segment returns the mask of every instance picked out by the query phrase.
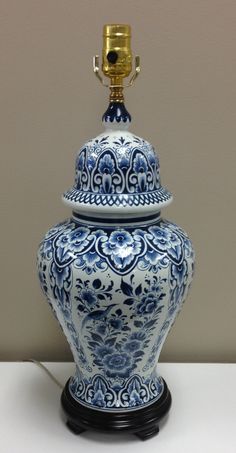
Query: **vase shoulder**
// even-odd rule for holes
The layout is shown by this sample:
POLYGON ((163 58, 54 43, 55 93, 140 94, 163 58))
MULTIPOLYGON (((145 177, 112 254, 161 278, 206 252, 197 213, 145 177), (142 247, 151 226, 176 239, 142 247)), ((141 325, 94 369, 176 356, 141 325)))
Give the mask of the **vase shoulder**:
POLYGON ((117 218, 110 223, 105 218, 103 222, 93 218, 94 223, 90 223, 83 215, 81 221, 76 221, 72 218, 53 226, 46 234, 40 245, 39 252, 45 259, 53 259, 56 265, 60 267, 70 265, 76 261, 77 267, 81 262, 81 269, 89 275, 110 266, 116 274, 125 275, 138 265, 139 269, 156 271, 166 261, 178 266, 187 258, 193 259, 194 254, 192 244, 185 231, 174 223, 163 219, 157 214, 147 222, 140 220, 143 218, 127 219, 126 223, 117 225, 117 218), (84 260, 84 269, 82 265, 84 260))

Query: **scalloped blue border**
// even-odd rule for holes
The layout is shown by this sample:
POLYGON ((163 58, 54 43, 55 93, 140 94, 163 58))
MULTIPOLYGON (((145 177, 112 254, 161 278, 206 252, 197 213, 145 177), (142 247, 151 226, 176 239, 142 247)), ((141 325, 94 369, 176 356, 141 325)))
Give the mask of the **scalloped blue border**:
POLYGON ((164 188, 162 187, 156 191, 147 193, 141 193, 132 195, 122 194, 96 194, 88 192, 79 191, 73 187, 63 194, 63 199, 76 203, 80 203, 89 205, 104 206, 118 206, 116 207, 152 205, 166 202, 172 198, 172 194, 164 188))

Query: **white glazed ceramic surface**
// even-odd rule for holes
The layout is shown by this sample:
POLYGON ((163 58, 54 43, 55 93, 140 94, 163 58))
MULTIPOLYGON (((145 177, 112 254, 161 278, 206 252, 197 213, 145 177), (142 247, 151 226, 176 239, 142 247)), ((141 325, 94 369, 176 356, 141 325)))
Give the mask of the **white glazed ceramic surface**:
POLYGON ((70 391, 75 400, 89 407, 108 411, 133 410, 152 403, 162 395, 164 384, 162 378, 157 374, 156 366, 163 343, 186 297, 193 273, 194 251, 186 233, 176 225, 161 218, 160 208, 166 206, 172 199, 171 194, 160 185, 159 161, 154 149, 148 142, 127 131, 127 124, 110 122, 110 116, 105 133, 87 142, 81 149, 76 159, 75 182, 74 187, 64 194, 64 201, 73 208, 72 218, 50 229, 39 247, 38 256, 38 266, 41 286, 70 344, 76 365, 76 375, 70 379, 70 391))

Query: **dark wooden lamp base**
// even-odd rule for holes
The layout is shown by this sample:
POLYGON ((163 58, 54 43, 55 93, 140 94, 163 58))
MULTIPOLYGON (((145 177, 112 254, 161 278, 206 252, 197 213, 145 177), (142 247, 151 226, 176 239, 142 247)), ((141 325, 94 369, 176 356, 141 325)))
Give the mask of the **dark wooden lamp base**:
POLYGON ((62 407, 66 418, 66 423, 68 427, 73 433, 78 434, 88 430, 94 430, 106 433, 132 433, 142 440, 146 440, 159 433, 159 421, 166 415, 170 408, 171 404, 171 394, 164 380, 164 390, 162 395, 156 402, 138 410, 130 410, 119 412, 111 412, 93 409, 91 409, 77 402, 72 396, 69 391, 69 381, 68 381, 62 393, 61 400, 62 407))

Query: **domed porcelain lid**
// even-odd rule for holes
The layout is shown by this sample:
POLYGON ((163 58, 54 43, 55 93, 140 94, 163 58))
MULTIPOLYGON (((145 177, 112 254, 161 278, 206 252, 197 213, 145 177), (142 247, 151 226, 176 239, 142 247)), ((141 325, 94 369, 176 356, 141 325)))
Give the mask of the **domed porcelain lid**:
POLYGON ((93 215, 102 213, 122 215, 157 212, 172 201, 172 195, 167 189, 161 186, 159 160, 155 150, 150 143, 127 130, 131 119, 124 106, 117 103, 109 107, 103 118, 105 126, 105 132, 90 140, 81 148, 76 158, 74 186, 63 195, 64 202, 69 205, 77 212, 89 212, 93 211, 93 215))

